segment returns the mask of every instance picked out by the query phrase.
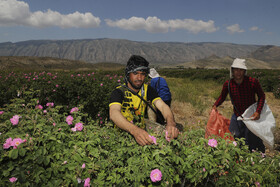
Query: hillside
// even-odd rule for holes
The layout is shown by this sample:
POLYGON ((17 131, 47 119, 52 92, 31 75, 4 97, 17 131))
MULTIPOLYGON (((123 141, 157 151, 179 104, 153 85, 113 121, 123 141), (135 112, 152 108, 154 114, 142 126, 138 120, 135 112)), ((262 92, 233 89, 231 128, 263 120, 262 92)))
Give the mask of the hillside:
POLYGON ((9 42, 4 43, 0 43, 0 56, 23 56, 46 57, 51 57, 63 59, 76 60, 93 63, 106 62, 125 64, 130 56, 130 55, 135 54, 141 55, 154 64, 176 64, 194 61, 208 57, 214 54, 219 57, 224 57, 228 56, 235 57, 244 57, 249 55, 262 46, 254 45, 245 45, 226 43, 190 43, 168 42, 157 42, 153 43, 149 42, 140 42, 118 39, 85 39, 83 40, 36 40, 13 43, 9 42))
POLYGON ((0 56, 0 70, 9 70, 13 69, 20 70, 82 70, 95 69, 112 70, 112 69, 116 70, 124 67, 123 65, 115 63, 98 63, 94 64, 81 61, 55 58, 47 57, 30 57, 22 56, 24 57, 16 56, 0 56))
POLYGON ((255 59, 262 60, 260 61, 269 62, 273 68, 279 68, 280 60, 280 47, 274 46, 264 46, 251 53, 252 54, 248 57, 255 59))
MULTIPOLYGON (((177 67, 192 68, 196 68, 215 69, 222 69, 229 68, 231 65, 234 59, 234 58, 228 56, 222 58, 215 55, 212 55, 212 56, 202 59, 195 61, 179 64, 178 63, 177 67)), ((246 64, 248 69, 280 69, 280 61, 264 61, 250 57, 248 58, 246 58, 246 64)))

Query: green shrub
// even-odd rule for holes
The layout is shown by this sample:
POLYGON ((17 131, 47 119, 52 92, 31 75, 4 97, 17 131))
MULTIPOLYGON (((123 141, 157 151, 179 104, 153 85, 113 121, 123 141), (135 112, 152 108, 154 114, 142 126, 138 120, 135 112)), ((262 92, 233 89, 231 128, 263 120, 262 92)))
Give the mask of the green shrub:
MULTIPOLYGON (((139 146, 131 135, 114 127, 111 123, 107 123, 102 127, 95 121, 90 119, 81 106, 78 111, 70 113, 70 111, 60 114, 61 106, 54 105, 44 109, 36 108, 38 99, 32 97, 34 93, 30 92, 25 99, 16 99, 0 110, 5 112, 0 115, 0 141, 3 146, 0 147, 0 186, 6 186, 12 183, 8 180, 15 176, 16 180, 14 186, 83 186, 84 180, 89 178, 91 186, 172 186, 176 185, 187 186, 259 186, 278 186, 280 182, 280 156, 263 158, 259 152, 250 153, 246 146, 235 146, 233 142, 229 142, 223 139, 212 137, 217 140, 217 146, 209 144, 209 140, 204 138, 204 129, 184 132, 175 140, 168 142, 163 134, 147 129, 149 133, 157 138, 157 145, 139 146), (4 146, 8 138, 15 139, 20 137, 23 141, 16 148, 4 146), (159 169, 162 174, 161 180, 157 182, 152 182, 150 175, 153 169, 159 169), (16 115, 20 116, 18 123, 14 126, 9 119, 16 115), (73 126, 78 123, 83 123, 83 129, 74 131, 73 126), (70 115, 73 117, 72 125, 68 125, 65 118, 70 115)), ((245 143, 241 140, 236 143, 240 145, 245 143)))
POLYGON ((0 106, 10 103, 11 99, 18 98, 24 98, 27 92, 34 91, 35 97, 37 97, 40 105, 45 107, 46 103, 52 102, 63 107, 60 109, 60 113, 62 113, 73 107, 80 105, 84 105, 84 111, 88 113, 92 118, 97 119, 102 118, 102 121, 107 120, 109 114, 108 107, 110 95, 112 91, 117 85, 122 83, 122 76, 118 76, 117 74, 106 74, 109 72, 81 72, 83 73, 75 72, 34 72, 30 73, 24 72, 14 72, 8 73, 2 72, 0 79, 0 106))

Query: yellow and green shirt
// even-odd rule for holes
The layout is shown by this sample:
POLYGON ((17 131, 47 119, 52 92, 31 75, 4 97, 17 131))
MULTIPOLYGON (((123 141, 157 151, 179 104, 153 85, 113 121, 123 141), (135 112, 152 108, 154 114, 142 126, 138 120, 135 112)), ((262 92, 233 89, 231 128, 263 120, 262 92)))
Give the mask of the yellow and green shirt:
MULTIPOLYGON (((135 95, 126 88, 124 86, 120 85, 112 92, 109 107, 112 105, 116 104, 121 105, 121 112, 124 117, 129 121, 144 129, 145 128, 144 117, 145 111, 147 104, 143 101, 136 95, 135 95)), ((160 99, 160 98, 157 93, 150 85, 144 84, 143 85, 141 89, 137 94, 143 98, 150 103, 153 104, 154 101, 160 99)))

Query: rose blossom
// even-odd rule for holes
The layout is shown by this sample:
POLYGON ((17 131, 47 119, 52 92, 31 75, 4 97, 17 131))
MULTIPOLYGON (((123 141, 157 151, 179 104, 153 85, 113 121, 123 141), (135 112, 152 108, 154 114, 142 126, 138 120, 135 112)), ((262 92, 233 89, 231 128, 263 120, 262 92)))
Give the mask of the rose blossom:
POLYGON ((70 115, 66 117, 66 121, 68 125, 71 125, 73 121, 73 117, 70 115))
POLYGON ((214 139, 209 139, 208 144, 209 146, 213 147, 217 147, 217 141, 214 139))
POLYGON ((17 178, 13 177, 9 179, 11 183, 12 182, 13 183, 17 181, 17 178))
POLYGON ((19 121, 20 116, 16 115, 14 115, 10 120, 13 125, 17 125, 19 121))
POLYGON ((23 140, 20 138, 15 138, 14 140, 13 138, 12 145, 15 150, 21 143, 22 143, 26 141, 27 140, 23 140))
POLYGON ((53 107, 54 105, 54 103, 52 101, 51 103, 47 103, 46 106, 49 107, 53 107))
POLYGON ((35 108, 38 109, 43 109, 43 106, 41 105, 36 105, 35 108))
POLYGON ((81 168, 85 168, 85 163, 83 163, 81 168))
POLYGON ((169 142, 170 142, 170 138, 168 136, 168 131, 165 131, 165 139, 169 142))
POLYGON ((90 178, 87 178, 84 183, 84 187, 90 187, 90 178))
POLYGON ((155 169, 151 171, 150 177, 152 181, 152 182, 156 182, 161 181, 162 174, 160 170, 159 169, 155 169))
POLYGON ((77 112, 79 111, 78 107, 75 107, 71 109, 70 113, 77 112))
POLYGON ((156 138, 156 137, 149 135, 149 136, 152 140, 155 145, 157 145, 156 138))
POLYGON ((83 124, 79 122, 80 123, 76 123, 75 126, 76 130, 81 131, 83 130, 83 124))
POLYGON ((12 138, 8 138, 8 140, 7 138, 4 144, 3 143, 3 148, 6 149, 8 149, 11 145, 12 147, 12 138))

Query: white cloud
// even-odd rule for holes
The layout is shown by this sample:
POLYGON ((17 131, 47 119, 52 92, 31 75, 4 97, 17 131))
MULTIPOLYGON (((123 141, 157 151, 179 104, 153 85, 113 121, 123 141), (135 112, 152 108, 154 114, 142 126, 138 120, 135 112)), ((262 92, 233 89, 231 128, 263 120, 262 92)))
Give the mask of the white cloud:
POLYGON ((255 31, 259 30, 259 28, 255 26, 250 28, 251 31, 255 31))
POLYGON ((239 24, 236 24, 226 27, 229 33, 233 34, 236 33, 240 33, 244 32, 244 30, 240 28, 239 24))
POLYGON ((178 29, 182 29, 187 30, 193 33, 206 32, 211 33, 209 32, 214 32, 218 30, 219 29, 214 26, 214 21, 210 20, 207 22, 200 20, 187 19, 179 20, 181 19, 169 20, 160 20, 159 18, 155 17, 149 17, 146 19, 139 17, 132 17, 128 19, 122 19, 114 21, 110 19, 106 19, 105 21, 107 25, 112 27, 116 27, 127 30, 138 30, 143 29, 149 32, 156 33, 162 33, 170 31, 168 30, 174 31, 178 29))
POLYGON ((264 30, 256 26, 254 26, 249 29, 252 31, 257 31, 262 32, 264 30))
POLYGON ((87 28, 94 27, 98 27, 101 22, 99 18, 94 16, 90 13, 84 13, 75 12, 71 14, 64 15, 52 10, 47 10, 47 12, 38 11, 36 12, 30 12, 29 5, 23 1, 13 0, 0 0, 0 26, 11 26, 18 25, 38 27, 44 27, 57 26, 62 28, 79 27, 87 28))

